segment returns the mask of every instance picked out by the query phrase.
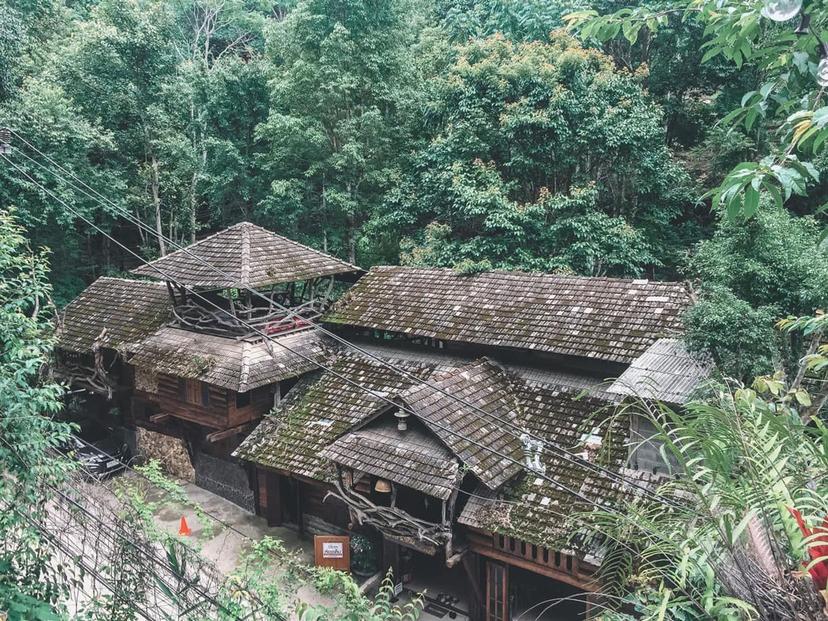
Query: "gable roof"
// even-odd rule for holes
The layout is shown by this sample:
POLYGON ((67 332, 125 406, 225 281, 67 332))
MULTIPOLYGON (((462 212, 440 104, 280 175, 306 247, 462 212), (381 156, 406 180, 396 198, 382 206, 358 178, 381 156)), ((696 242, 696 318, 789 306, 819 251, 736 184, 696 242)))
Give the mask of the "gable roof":
POLYGON ((689 353, 681 339, 658 339, 622 373, 609 388, 609 392, 620 395, 660 400, 671 404, 682 405, 689 401, 696 389, 709 378, 713 368, 712 361, 689 353))
POLYGON ((347 433, 327 447, 322 453, 323 457, 347 467, 393 481, 443 500, 448 499, 461 478, 459 463, 453 454, 431 434, 412 427, 401 433, 391 420, 383 423, 347 433))
MULTIPOLYGON (((275 414, 264 418, 233 455, 260 465, 324 481, 333 475, 329 459, 393 480, 436 496, 448 481, 448 474, 440 475, 440 463, 436 460, 422 467, 422 474, 405 472, 422 459, 416 455, 387 456, 393 447, 374 438, 349 444, 348 438, 372 428, 366 424, 386 402, 348 384, 352 381, 392 399, 397 394, 403 394, 416 383, 378 363, 352 354, 343 354, 332 366, 333 373, 325 372, 306 377, 291 390, 275 414), (394 477, 402 475, 411 477, 404 483, 394 477)), ((575 496, 531 472, 519 473, 495 491, 481 484, 474 494, 485 499, 470 498, 460 517, 460 522, 544 546, 563 534, 561 513, 588 508, 575 496)), ((612 416, 612 402, 596 396, 584 396, 580 388, 527 381, 515 374, 507 373, 520 417, 516 424, 573 453, 579 453, 581 438, 612 416)), ((563 457, 545 446, 542 453, 547 475, 572 490, 592 498, 611 499, 626 489, 624 485, 563 457)), ((395 357, 401 352, 394 348, 384 359, 423 380, 437 381, 455 375, 468 362, 418 356, 415 360, 395 357)), ((627 440, 622 417, 614 417, 612 431, 605 435, 607 467, 623 474, 627 440)), ((438 430, 440 442, 444 446, 446 433, 438 430)), ((494 469, 503 469, 507 465, 494 465, 494 469)))
POLYGON ((488 360, 482 359, 473 363, 431 378, 425 383, 415 385, 399 395, 400 399, 488 488, 495 489, 521 471, 520 461, 523 456, 522 446, 515 434, 515 429, 510 429, 497 419, 507 420, 516 426, 520 424, 519 406, 502 368, 488 360), (443 393, 456 397, 460 402, 443 393), (487 417, 478 409, 492 416, 487 417))
MULTIPOLYGON (((322 455, 322 451, 354 426, 371 418, 385 402, 367 391, 354 388, 349 382, 353 382, 377 394, 389 396, 409 387, 412 381, 376 362, 372 362, 353 354, 344 354, 329 366, 332 371, 299 382, 288 394, 274 414, 266 417, 243 441, 234 453, 237 457, 271 468, 290 472, 319 480, 327 480, 330 474, 329 461, 322 455)), ((433 365, 394 360, 394 364, 404 369, 414 377, 425 379, 435 370, 433 365)))
POLYGON ((685 283, 568 276, 535 273, 495 271, 466 276, 447 269, 382 266, 373 268, 350 289, 325 318, 327 322, 397 332, 409 335, 483 345, 526 349, 624 363, 630 363, 658 338, 681 330, 680 316, 691 302, 685 283))
POLYGON ((130 364, 148 370, 152 373, 161 373, 201 381, 241 393, 285 379, 299 376, 317 368, 317 363, 325 360, 328 354, 325 337, 316 330, 305 330, 273 337, 270 348, 264 340, 252 341, 223 337, 170 327, 163 327, 145 339, 128 347, 131 353, 127 360, 130 364))
POLYGON ((106 328, 106 337, 103 343, 104 348, 118 349, 121 345, 143 338, 151 333, 171 317, 171 305, 166 286, 161 283, 106 277, 101 277, 88 287, 63 310, 63 328, 56 347, 67 351, 90 354, 95 340, 106 328))
POLYGON ((247 222, 242 222, 200 240, 184 249, 174 252, 133 270, 134 274, 163 279, 167 276, 172 280, 188 286, 224 288, 253 288, 276 284, 300 281, 317 277, 362 271, 358 267, 247 222))

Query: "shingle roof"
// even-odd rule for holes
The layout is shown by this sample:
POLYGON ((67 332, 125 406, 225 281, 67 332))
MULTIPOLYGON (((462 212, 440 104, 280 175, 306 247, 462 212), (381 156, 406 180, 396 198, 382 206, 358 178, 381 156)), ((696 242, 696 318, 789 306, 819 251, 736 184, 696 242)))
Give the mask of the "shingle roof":
POLYGON ((689 353, 682 340, 664 338, 655 342, 625 370, 609 388, 609 392, 620 395, 661 400, 673 404, 681 405, 687 402, 699 386, 709 378, 713 367, 712 362, 689 353))
MULTIPOLYGON (((320 480, 327 480, 329 476, 329 461, 322 456, 322 450, 351 428, 375 415, 384 402, 369 392, 352 387, 348 382, 354 382, 374 393, 389 397, 408 388, 412 382, 378 363, 350 354, 344 354, 329 366, 334 373, 326 372, 317 378, 302 381, 288 393, 288 397, 274 415, 267 416, 241 444, 233 455, 254 463, 320 480)), ((426 379, 434 370, 433 365, 394 360, 393 362, 415 377, 426 379)))
POLYGON ((89 353, 95 340, 106 327, 107 333, 104 347, 116 349, 122 345, 145 337, 169 319, 171 312, 170 299, 165 285, 160 283, 105 277, 101 277, 89 286, 65 308, 63 315, 63 329, 58 342, 58 347, 64 350, 82 353, 89 353))
POLYGON ((658 338, 681 330, 680 316, 690 303, 689 292, 683 283, 581 277, 531 273, 495 271, 468 276, 450 270, 385 266, 372 268, 335 306, 325 319, 330 322, 451 341, 526 349, 625 363, 629 363, 658 338))
POLYGON ((566 518, 575 512, 591 510, 593 502, 608 503, 630 495, 632 486, 621 481, 619 476, 633 482, 647 476, 625 468, 626 450, 626 429, 622 419, 612 417, 612 403, 596 397, 582 396, 580 392, 565 387, 526 383, 519 392, 519 400, 525 415, 525 425, 533 435, 542 437, 562 450, 543 446, 541 461, 545 468, 545 477, 530 471, 494 492, 480 486, 463 509, 458 521, 462 524, 517 538, 530 543, 559 549, 571 537, 566 518), (582 439, 597 429, 602 439, 602 448, 596 462, 617 476, 612 476, 569 456, 576 455, 583 458, 582 439))
POLYGON ((384 422, 380 425, 368 427, 347 433, 323 450, 322 456, 347 467, 393 481, 443 500, 448 499, 460 480, 460 464, 453 454, 431 434, 412 427, 402 432, 397 430, 393 422, 384 422))
POLYGON ((401 394, 400 399, 440 438, 487 487, 495 489, 520 471, 521 466, 506 458, 519 461, 523 457, 522 445, 514 433, 497 420, 509 421, 514 425, 520 424, 519 407, 511 386, 502 368, 484 359, 431 378, 427 383, 415 385, 401 394), (487 417, 480 410, 492 416, 487 417))
MULTIPOLYGON (((387 404, 328 372, 293 389, 277 416, 266 417, 236 451, 235 456, 263 465, 323 480, 327 479, 330 468, 325 458, 334 456, 324 449, 335 443, 337 455, 347 455, 344 443, 351 435, 363 432, 353 428, 365 423, 387 404)), ((562 515, 580 504, 576 497, 533 473, 519 474, 520 468, 515 465, 517 476, 500 486, 492 500, 479 504, 472 498, 462 513, 461 522, 517 537, 525 541, 545 545, 562 534, 562 515)), ((595 396, 584 396, 579 388, 526 381, 514 374, 509 374, 510 388, 503 388, 516 399, 517 425, 571 452, 581 453, 581 439, 600 424, 606 426, 612 403, 595 396)), ((543 452, 546 473, 568 488, 593 498, 610 497, 618 492, 620 484, 562 457, 550 447, 544 447, 543 452)), ((407 391, 413 383, 381 364, 346 353, 333 365, 335 372, 390 399, 407 391)), ((423 380, 451 378, 459 373, 454 360, 444 359, 446 366, 420 356, 415 361, 390 357, 390 362, 407 370, 423 380)), ((609 467, 620 471, 626 457, 626 436, 619 418, 606 436, 606 455, 602 455, 609 467)), ((377 454, 374 474, 393 479, 391 468, 398 473, 406 461, 393 460, 388 472, 379 473, 384 464, 377 454)), ((350 459, 362 461, 363 469, 370 463, 370 451, 360 456, 355 449, 350 459)), ((475 494, 484 496, 494 493, 482 484, 475 494)), ((506 427, 500 427, 491 434, 496 443, 506 427)), ((438 429, 433 432, 444 444, 447 434, 438 429)), ((507 465, 498 463, 492 467, 496 472, 507 465)), ((416 390, 429 390, 418 383, 416 390)), ((485 370, 490 365, 478 362, 485 370)), ((523 464, 523 454, 516 457, 523 464)))
POLYGON ((231 288, 260 287, 275 284, 299 281, 317 277, 361 271, 358 267, 278 235, 248 222, 241 222, 206 238, 186 248, 169 254, 148 264, 135 269, 132 273, 162 279, 167 275, 172 280, 188 286, 231 288))
POLYGON ((317 368, 317 362, 325 361, 328 355, 325 337, 313 329, 273 337, 270 349, 263 340, 251 341, 211 335, 170 327, 164 327, 145 339, 130 345, 128 363, 146 369, 153 373, 162 373, 201 381, 238 392, 244 392, 285 379, 299 376, 317 368))

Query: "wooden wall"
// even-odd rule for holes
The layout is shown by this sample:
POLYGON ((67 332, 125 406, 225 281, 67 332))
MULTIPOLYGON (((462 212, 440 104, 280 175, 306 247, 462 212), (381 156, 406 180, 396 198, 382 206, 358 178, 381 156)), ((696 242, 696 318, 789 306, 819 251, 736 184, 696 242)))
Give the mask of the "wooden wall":
POLYGON ((266 414, 272 406, 272 395, 270 387, 261 387, 250 392, 248 405, 237 407, 237 393, 217 386, 202 383, 197 380, 187 380, 187 386, 182 392, 178 377, 160 374, 158 378, 157 392, 153 393, 135 389, 135 396, 140 400, 158 403, 159 412, 217 430, 234 427, 257 420, 266 414), (202 390, 208 394, 207 404, 203 405, 202 390))

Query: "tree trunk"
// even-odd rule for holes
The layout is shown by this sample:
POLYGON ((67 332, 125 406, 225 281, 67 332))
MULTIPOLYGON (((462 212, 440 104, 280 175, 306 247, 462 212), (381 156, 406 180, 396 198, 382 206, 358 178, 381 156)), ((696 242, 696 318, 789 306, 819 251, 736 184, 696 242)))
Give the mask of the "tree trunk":
POLYGON ((153 202, 155 213, 155 226, 158 237, 159 249, 162 257, 166 254, 166 245, 164 241, 161 210, 161 205, 159 193, 159 167, 157 159, 154 154, 151 157, 151 169, 152 173, 151 180, 151 187, 153 202))

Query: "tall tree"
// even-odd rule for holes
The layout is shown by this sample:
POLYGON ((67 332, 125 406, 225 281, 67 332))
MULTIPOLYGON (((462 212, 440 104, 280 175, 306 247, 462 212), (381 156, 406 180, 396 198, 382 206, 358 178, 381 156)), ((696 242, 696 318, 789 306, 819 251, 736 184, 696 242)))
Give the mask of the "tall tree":
POLYGON ((425 243, 429 252, 416 253, 427 262, 446 265, 468 262, 507 268, 566 269, 586 274, 639 274, 647 268, 674 264, 682 239, 677 225, 689 201, 685 176, 666 148, 660 108, 647 97, 633 77, 616 72, 608 56, 583 48, 571 38, 558 32, 545 42, 516 43, 498 35, 449 49, 449 62, 430 77, 424 119, 428 136, 403 181, 388 196, 383 213, 372 226, 390 236, 407 233, 415 249, 425 243), (441 241, 424 237, 417 231, 431 221, 448 228, 441 241))
POLYGON ((275 23, 268 33, 268 48, 273 68, 271 82, 271 108, 267 122, 260 127, 258 135, 270 144, 266 168, 273 180, 269 196, 260 204, 259 218, 279 230, 305 237, 329 250, 342 253, 352 262, 356 260, 359 227, 393 181, 394 162, 404 142, 406 99, 412 92, 405 52, 410 37, 401 0, 301 0, 283 21, 275 23))

